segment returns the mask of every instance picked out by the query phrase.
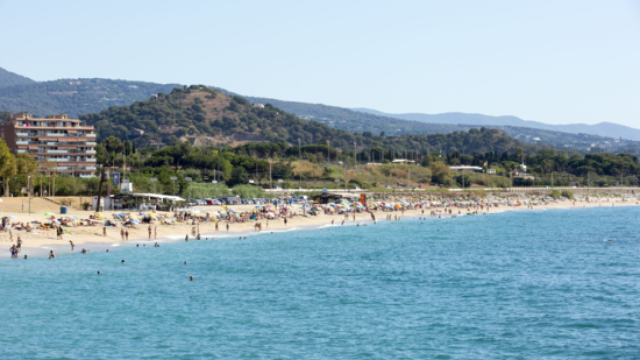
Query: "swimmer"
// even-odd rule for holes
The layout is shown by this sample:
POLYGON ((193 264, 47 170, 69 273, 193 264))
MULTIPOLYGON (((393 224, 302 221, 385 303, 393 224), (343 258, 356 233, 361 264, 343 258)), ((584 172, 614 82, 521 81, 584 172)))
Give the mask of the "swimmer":
POLYGON ((187 265, 187 261, 186 262, 185 260, 184 265, 187 265))
POLYGON ((107 254, 109 251, 109 249, 106 249, 107 254))
POLYGON ((24 255, 24 260, 27 260, 28 259, 28 255, 24 255))
POLYGON ((86 254, 87 252, 87 250, 83 248, 81 252, 81 253, 86 254))
POLYGON ((97 271, 97 274, 100 275, 102 273, 99 271, 97 271))
POLYGON ((56 256, 54 252, 52 251, 54 250, 51 250, 49 256, 50 254, 49 258, 52 259, 50 258, 55 258, 56 256))
POLYGON ((124 264, 125 262, 125 260, 121 260, 121 263, 124 264))
POLYGON ((160 247, 160 245, 156 242, 154 245, 154 247, 160 247))
POLYGON ((190 281, 193 281, 194 280, 193 276, 190 276, 190 281))

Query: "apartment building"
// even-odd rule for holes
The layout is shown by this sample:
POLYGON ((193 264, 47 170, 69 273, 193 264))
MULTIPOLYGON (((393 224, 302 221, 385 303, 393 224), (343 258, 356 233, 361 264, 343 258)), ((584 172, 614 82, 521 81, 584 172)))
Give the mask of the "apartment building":
POLYGON ((69 119, 66 114, 57 115, 46 118, 35 118, 27 113, 18 113, 0 123, 0 136, 7 144, 11 152, 15 154, 24 153, 33 155, 39 163, 40 170, 46 173, 54 171, 58 174, 67 174, 79 177, 88 177, 95 176, 96 170, 96 160, 95 156, 96 136, 94 126, 82 126, 79 119, 69 119))

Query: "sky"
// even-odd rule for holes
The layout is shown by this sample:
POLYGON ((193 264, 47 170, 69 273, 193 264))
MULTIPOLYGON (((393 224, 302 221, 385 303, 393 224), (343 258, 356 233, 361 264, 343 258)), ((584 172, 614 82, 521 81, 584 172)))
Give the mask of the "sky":
POLYGON ((443 1, 354 1, 229 1, 161 0, 57 1, 1 0, 0 67, 39 81, 67 78, 106 78, 168 83, 213 85, 246 95, 355 108, 364 107, 391 113, 430 113, 459 112, 507 115, 554 124, 614 122, 640 128, 640 1, 630 0, 443 1))

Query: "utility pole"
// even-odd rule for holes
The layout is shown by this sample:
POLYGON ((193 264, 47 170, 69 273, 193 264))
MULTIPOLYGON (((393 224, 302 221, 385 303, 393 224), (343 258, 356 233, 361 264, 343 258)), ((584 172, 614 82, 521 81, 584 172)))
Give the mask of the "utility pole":
POLYGON ((99 212, 100 210, 101 195, 102 189, 102 185, 105 178, 104 173, 104 167, 101 167, 99 184, 98 191, 96 207, 96 211, 99 212))
POLYGON ((28 208, 29 214, 31 213, 30 208, 31 195, 30 180, 31 176, 29 174, 28 179, 28 208))
POLYGON ((301 161, 301 141, 299 137, 298 141, 299 143, 299 164, 298 168, 299 176, 299 190, 301 187, 301 170, 302 166, 301 161))
POLYGON ((327 145, 327 163, 330 163, 330 144, 329 140, 326 141, 327 145))
POLYGON ((269 160, 269 184, 271 190, 272 188, 272 163, 270 158, 269 160))
POLYGON ((355 169, 357 173, 357 148, 356 150, 357 144, 356 146, 356 141, 354 141, 354 153, 355 169))
POLYGON ((344 166, 344 174, 345 192, 347 189, 347 174, 346 163, 342 166, 344 166))

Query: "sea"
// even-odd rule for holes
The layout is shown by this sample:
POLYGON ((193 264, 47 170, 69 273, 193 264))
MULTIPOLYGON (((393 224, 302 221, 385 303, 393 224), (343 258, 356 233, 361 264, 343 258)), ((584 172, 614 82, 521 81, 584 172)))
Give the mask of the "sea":
POLYGON ((62 253, 50 261, 46 256, 0 260, 0 359, 463 359, 640 359, 640 207, 604 207, 585 209, 510 212, 437 219, 408 218, 347 226, 295 229, 286 232, 217 236, 215 240, 163 241, 156 248, 144 241, 112 245, 109 252, 92 248, 88 254, 62 253))

